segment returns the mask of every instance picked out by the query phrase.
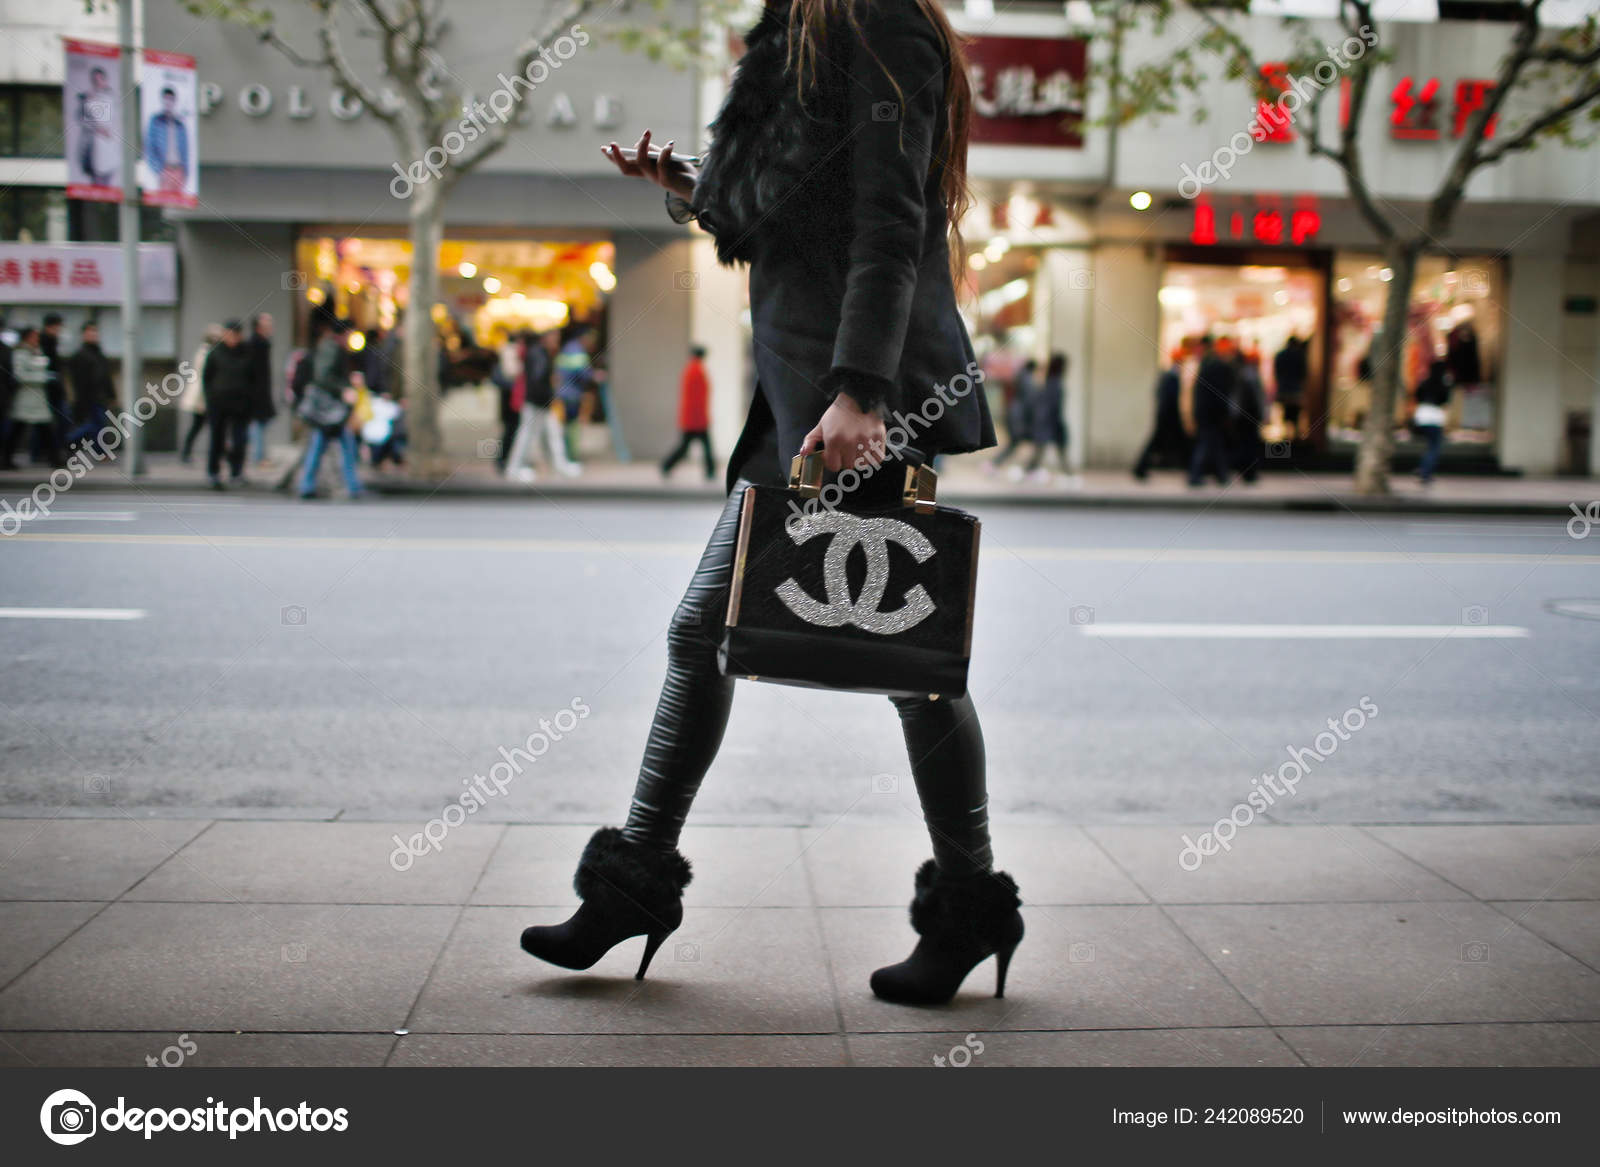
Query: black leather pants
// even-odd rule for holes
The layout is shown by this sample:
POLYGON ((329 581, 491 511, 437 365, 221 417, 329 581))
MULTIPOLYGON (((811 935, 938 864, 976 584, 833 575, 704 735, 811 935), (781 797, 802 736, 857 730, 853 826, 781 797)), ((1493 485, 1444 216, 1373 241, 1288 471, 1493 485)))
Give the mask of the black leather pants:
MULTIPOLYGON (((675 847, 696 793, 721 744, 731 706, 734 681, 718 672, 716 655, 727 605, 744 482, 740 479, 730 495, 669 630, 667 671, 623 834, 632 841, 666 850, 675 847)), ((899 712, 913 776, 939 869, 955 877, 991 869, 983 737, 970 697, 956 699, 890 698, 899 712)))

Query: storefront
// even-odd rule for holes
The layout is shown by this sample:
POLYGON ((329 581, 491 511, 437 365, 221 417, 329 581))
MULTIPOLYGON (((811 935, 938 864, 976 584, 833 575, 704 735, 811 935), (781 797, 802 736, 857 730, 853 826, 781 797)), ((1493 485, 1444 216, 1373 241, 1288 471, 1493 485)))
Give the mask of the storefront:
MULTIPOLYGON (((599 330, 611 401, 627 439, 614 445, 639 457, 657 456, 674 442, 678 365, 693 336, 696 253, 687 231, 666 217, 657 191, 617 175, 596 148, 646 115, 659 134, 693 141, 697 106, 693 73, 656 65, 598 35, 536 85, 512 87, 521 123, 501 150, 453 187, 448 198, 438 301, 421 309, 443 342, 445 383, 466 378, 511 332, 588 323, 599 330)), ((181 345, 191 351, 209 322, 267 311, 277 318, 280 354, 305 343, 313 313, 345 317, 366 337, 420 317, 408 300, 410 191, 394 180, 406 168, 387 129, 358 103, 338 95, 322 72, 297 67, 246 29, 194 17, 177 4, 151 7, 146 35, 152 43, 182 43, 197 59, 200 78, 201 206, 174 216, 182 271, 181 345)), ((467 0, 455 11, 443 55, 467 90, 488 103, 512 65, 515 38, 506 36, 505 13, 481 0, 467 0)), ((316 43, 315 14, 284 10, 276 28, 290 44, 316 43)), ((350 32, 347 46, 359 69, 382 80, 371 44, 350 32)))
MULTIPOLYGON (((1080 464, 1098 468, 1131 467, 1153 423, 1155 382, 1183 339, 1211 333, 1236 339, 1274 394, 1273 359, 1291 335, 1307 341, 1307 383, 1293 428, 1274 399, 1264 432, 1285 467, 1347 469, 1352 465, 1371 398, 1370 361, 1391 276, 1335 165, 1310 156, 1294 133, 1244 152, 1226 176, 1207 187, 1183 180, 1257 112, 1237 81, 1217 78, 1179 101, 1176 112, 1109 131, 1095 127, 1076 140, 1022 134, 1000 144, 975 136, 970 165, 981 206, 969 220, 977 306, 969 318, 978 344, 1012 349, 999 368, 1064 350, 1073 361, 1068 410, 1080 464), (1021 198, 1035 205, 1045 229, 1029 229, 1014 216, 1001 226, 980 208, 1007 208, 1021 198)), ((1445 361, 1455 383, 1447 414, 1446 464, 1457 470, 1553 473, 1573 463, 1571 438, 1595 410, 1598 349, 1592 307, 1600 280, 1600 154, 1545 143, 1535 155, 1514 155, 1472 184, 1448 235, 1422 258, 1413 286, 1394 422, 1402 468, 1417 454, 1407 427, 1413 390, 1435 358, 1445 361)), ((1471 21, 1386 24, 1389 51, 1360 137, 1374 196, 1400 232, 1417 231, 1452 152, 1448 117, 1440 134, 1413 133, 1395 121, 1394 91, 1401 81, 1441 77, 1441 92, 1456 93, 1455 79, 1491 76, 1505 37, 1471 21)), ((999 41, 1010 58, 974 82, 993 83, 1008 69, 1001 90, 1023 105, 1047 107, 1050 88, 1028 62, 1073 53, 1068 20, 1039 13, 997 12, 987 20, 963 19, 961 30, 999 41), (1055 45, 1014 47, 1026 38, 1055 45)), ((1265 56, 1293 47, 1277 21, 1255 20, 1250 42, 1265 56)), ((1139 51, 1153 57, 1182 47, 1183 31, 1173 27, 1140 42, 1139 51)), ((1332 126, 1337 102, 1322 111, 1332 126)))

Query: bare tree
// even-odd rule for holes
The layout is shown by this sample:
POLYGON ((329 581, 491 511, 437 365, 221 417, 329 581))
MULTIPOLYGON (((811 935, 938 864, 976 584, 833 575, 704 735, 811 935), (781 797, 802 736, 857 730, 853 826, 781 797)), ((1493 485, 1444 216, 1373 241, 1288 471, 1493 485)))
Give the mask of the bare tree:
MULTIPOLYGON (((1600 123, 1600 15, 1572 28, 1546 29, 1539 22, 1544 0, 1525 0, 1490 89, 1469 118, 1419 225, 1384 202, 1373 190, 1363 150, 1363 116, 1380 66, 1388 59, 1373 0, 1339 0, 1338 21, 1345 34, 1369 46, 1344 64, 1348 87, 1346 114, 1334 140, 1323 137, 1321 88, 1309 101, 1305 116, 1292 119, 1311 157, 1328 159, 1340 169, 1351 200, 1374 235, 1390 269, 1381 339, 1373 355, 1373 389, 1356 467, 1357 491, 1370 495, 1387 494, 1409 304, 1420 257, 1428 250, 1442 248, 1474 174, 1550 139, 1576 146, 1594 141, 1579 128, 1600 123), (1514 109, 1515 125, 1490 133, 1500 119, 1514 109)), ((1110 117, 1121 124, 1143 116, 1176 112, 1180 93, 1197 89, 1207 76, 1206 58, 1221 62, 1226 77, 1242 81, 1259 101, 1280 97, 1233 16, 1245 6, 1208 0, 1104 0, 1093 5, 1098 19, 1109 22, 1119 35, 1140 21, 1159 28, 1181 11, 1199 19, 1203 34, 1163 60, 1135 66, 1120 80, 1110 117)), ((1288 73, 1306 75, 1328 55, 1311 24, 1291 18, 1285 22, 1296 34, 1295 60, 1286 63, 1288 73)))
MULTIPOLYGON (((182 0, 197 15, 244 23, 299 66, 324 72, 342 95, 359 102, 390 131, 399 157, 413 161, 424 180, 411 183, 407 203, 412 256, 402 351, 413 474, 437 478, 447 471, 438 414, 437 342, 429 311, 439 296, 439 252, 443 237, 446 199, 458 181, 504 147, 518 119, 486 117, 482 101, 468 103, 460 81, 447 65, 440 48, 449 30, 442 0, 294 0, 316 16, 315 46, 295 46, 278 30, 272 11, 254 0, 182 0), (346 50, 349 35, 375 40, 382 80, 363 75, 346 50)), ((526 77, 541 58, 551 67, 549 43, 573 29, 595 7, 594 0, 547 0, 532 31, 515 51, 509 78, 526 77)))

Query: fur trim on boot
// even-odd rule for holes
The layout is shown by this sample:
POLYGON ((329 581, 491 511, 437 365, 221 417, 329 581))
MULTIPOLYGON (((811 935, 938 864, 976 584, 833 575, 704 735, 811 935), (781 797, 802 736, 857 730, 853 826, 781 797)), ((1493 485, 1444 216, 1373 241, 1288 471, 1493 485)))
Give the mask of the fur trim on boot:
POLYGON ((665 853, 627 840, 619 828, 608 827, 597 830, 586 845, 574 877, 574 889, 585 902, 612 900, 636 906, 653 915, 659 915, 678 902, 692 875, 690 862, 675 849, 665 853))
POLYGON ((1009 873, 998 871, 954 879, 942 876, 933 860, 929 859, 916 871, 914 897, 910 906, 911 925, 918 934, 943 945, 989 949, 1003 947, 1020 902, 1017 884, 1009 873))

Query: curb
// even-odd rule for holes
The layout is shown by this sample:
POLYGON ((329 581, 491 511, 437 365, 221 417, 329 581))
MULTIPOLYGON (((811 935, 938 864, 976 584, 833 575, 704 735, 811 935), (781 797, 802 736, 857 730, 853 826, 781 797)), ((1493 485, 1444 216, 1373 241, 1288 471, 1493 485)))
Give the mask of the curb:
MULTIPOLYGON (((990 507, 1312 513, 1501 515, 1506 516, 1571 517, 1570 502, 1536 499, 1456 499, 1407 496, 1368 498, 1351 494, 1255 495, 1232 490, 1229 494, 1150 495, 1019 492, 965 492, 956 486, 941 493, 941 500, 972 508, 990 507)), ((369 494, 401 498, 474 498, 536 502, 569 499, 659 502, 724 499, 720 487, 590 483, 566 481, 532 485, 469 482, 438 485, 392 480, 367 483, 369 494)), ((115 491, 212 496, 218 492, 189 481, 102 476, 78 480, 72 493, 115 491)), ((0 493, 31 490, 40 479, 0 473, 0 493)), ((262 481, 220 493, 255 496, 292 495, 262 481)), ((1575 487, 1592 480, 1572 479, 1575 487)))

